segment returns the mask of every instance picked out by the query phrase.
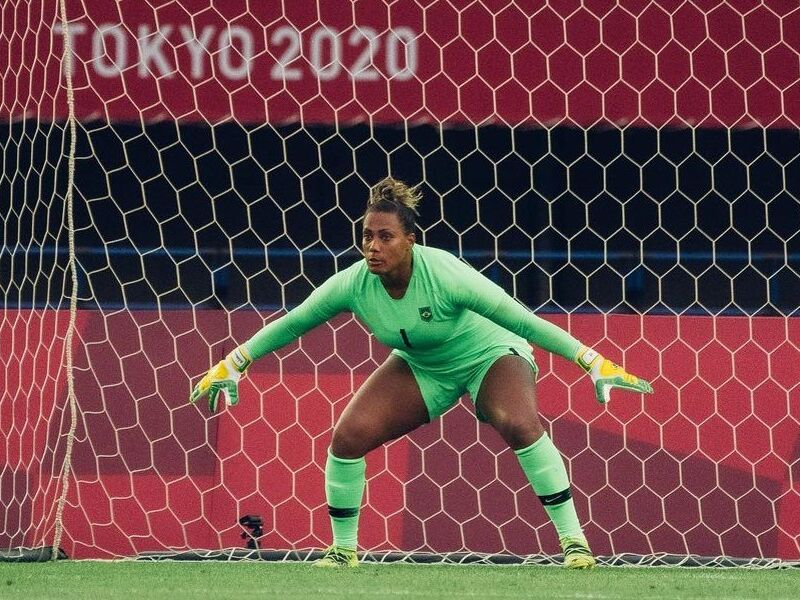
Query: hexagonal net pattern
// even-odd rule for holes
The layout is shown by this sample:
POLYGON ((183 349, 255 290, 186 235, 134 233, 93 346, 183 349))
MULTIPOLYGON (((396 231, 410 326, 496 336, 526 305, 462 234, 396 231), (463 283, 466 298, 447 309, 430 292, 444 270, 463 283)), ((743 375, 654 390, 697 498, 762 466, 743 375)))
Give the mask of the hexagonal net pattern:
MULTIPOLYGON (((576 505, 595 552, 800 559, 800 233, 800 9, 788 2, 682 0, 613 2, 568 0, 525 3, 411 0, 388 3, 297 3, 180 0, 127 3, 66 2, 66 24, 55 0, 32 4, 12 0, 0 6, 0 71, 3 75, 0 194, 2 315, 0 319, 0 549, 59 544, 73 557, 113 557, 244 546, 240 515, 262 516, 261 549, 323 548, 331 537, 324 491, 324 464, 333 426, 356 389, 389 352, 346 313, 254 364, 240 386, 241 403, 216 415, 186 402, 192 383, 233 347, 297 304, 333 273, 359 260, 360 223, 369 186, 388 174, 422 186, 419 242, 449 250, 483 272, 532 310, 654 383, 654 396, 616 395, 605 408, 595 402, 590 383, 574 365, 537 349, 539 410, 569 469, 576 505), (70 118, 76 125, 75 151, 70 149, 70 118)), ((442 418, 370 454, 359 544, 368 551, 548 555, 560 552, 555 533, 511 452, 464 399, 442 418)))

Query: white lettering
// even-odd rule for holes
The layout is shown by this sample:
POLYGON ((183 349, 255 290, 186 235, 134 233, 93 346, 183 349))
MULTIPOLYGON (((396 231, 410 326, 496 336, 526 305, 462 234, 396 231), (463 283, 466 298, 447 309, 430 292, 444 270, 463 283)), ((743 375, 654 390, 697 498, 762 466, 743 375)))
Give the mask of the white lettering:
POLYGON ((194 33, 193 28, 182 24, 179 29, 183 40, 185 41, 191 55, 191 78, 199 80, 204 79, 204 57, 211 57, 208 49, 208 45, 213 35, 215 27, 209 25, 203 28, 199 39, 194 33))
POLYGON ((310 59, 313 66, 319 79, 324 81, 331 80, 338 76, 341 71, 342 66, 341 61, 341 42, 337 30, 323 26, 314 31, 311 38, 310 59), (323 54, 324 44, 327 40, 330 54, 330 60, 324 61, 323 54))
POLYGON ((220 33, 219 42, 219 66, 221 73, 231 80, 244 79, 249 75, 251 62, 254 54, 254 42, 251 31, 241 26, 231 26, 220 33), (241 63, 236 67, 233 66, 231 59, 231 49, 241 56, 241 63), (234 46, 234 39, 239 41, 240 47, 234 46))
POLYGON ((395 79, 404 81, 410 79, 416 74, 418 61, 417 50, 417 37, 413 30, 407 27, 400 27, 391 30, 387 40, 386 51, 387 71, 390 76, 395 79), (399 55, 402 48, 403 56, 403 68, 400 67, 399 55))
POLYGON ((171 25, 167 25, 151 33, 148 25, 140 25, 138 31, 139 62, 138 69, 138 73, 140 77, 145 77, 149 74, 156 77, 161 76, 169 78, 174 76, 174 69, 171 68, 163 52, 162 45, 173 29, 171 25), (152 62, 156 70, 149 68, 152 62))
POLYGON ((377 32, 372 27, 361 27, 351 32, 348 42, 350 46, 357 46, 361 39, 365 39, 367 43, 363 50, 356 61, 349 70, 354 80, 371 81, 379 79, 379 74, 374 65, 374 60, 380 46, 377 32))
POLYGON ((86 23, 75 22, 64 32, 60 22, 53 25, 53 45, 57 44, 56 36, 60 36, 76 58, 72 65, 73 72, 90 64, 97 76, 104 78, 119 78, 126 69, 136 67, 139 78, 172 78, 184 67, 183 76, 193 81, 201 81, 210 76, 232 81, 249 79, 258 58, 260 67, 266 60, 272 80, 287 82, 298 81, 310 76, 326 82, 346 76, 354 81, 375 81, 386 76, 396 81, 404 81, 415 78, 419 63, 418 33, 408 27, 398 27, 379 32, 368 26, 355 27, 346 38, 337 29, 319 24, 301 33, 292 26, 282 25, 270 31, 266 39, 267 48, 256 56, 256 31, 245 26, 231 25, 220 28, 215 25, 196 26, 193 22, 163 23, 155 29, 149 24, 133 25, 134 31, 119 23, 102 23, 92 30, 86 23), (91 57, 79 57, 77 52, 88 53, 86 34, 88 29, 91 36, 91 57), (135 37, 138 56, 134 57, 133 37, 135 37), (384 65, 377 65, 378 58, 383 58, 384 65), (345 51, 350 59, 344 64, 345 51))
POLYGON ((128 59, 127 50, 127 40, 125 34, 120 26, 108 24, 100 26, 92 35, 92 61, 95 71, 102 77, 111 78, 119 76, 126 67, 128 59), (113 39, 113 53, 111 47, 110 39, 113 39))
MULTIPOLYGON (((53 31, 56 36, 60 36, 65 39, 65 43, 71 50, 73 55, 73 59, 78 59, 77 54, 75 51, 75 38, 84 34, 87 28, 84 23, 77 22, 69 24, 66 31, 66 37, 64 34, 64 30, 60 22, 55 24, 53 31)), ((74 75, 76 60, 72 60, 72 67, 70 75, 74 75)), ((66 66, 66 61, 62 61, 62 71, 66 66)))
POLYGON ((300 56, 301 41, 299 32, 295 29, 287 26, 282 26, 273 32, 270 40, 273 45, 277 46, 281 45, 284 41, 288 42, 285 50, 271 70, 271 79, 279 81, 294 81, 302 79, 302 69, 288 66, 300 56))

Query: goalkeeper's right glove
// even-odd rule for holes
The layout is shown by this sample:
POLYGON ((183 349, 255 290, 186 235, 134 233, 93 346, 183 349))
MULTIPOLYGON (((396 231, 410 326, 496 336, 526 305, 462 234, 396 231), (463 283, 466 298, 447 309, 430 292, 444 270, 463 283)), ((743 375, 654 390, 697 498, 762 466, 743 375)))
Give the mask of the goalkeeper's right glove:
POLYGON ((252 358, 244 346, 239 346, 213 367, 207 373, 195 386, 190 395, 190 402, 193 403, 207 394, 210 412, 215 413, 217 409, 219 394, 222 393, 226 398, 227 405, 234 406, 238 403, 238 383, 247 368, 252 362, 252 358))
POLYGON ((610 400, 610 393, 612 388, 619 388, 642 393, 653 393, 653 388, 649 382, 626 372, 622 367, 605 358, 595 351, 585 346, 581 346, 576 357, 576 362, 590 374, 595 387, 596 398, 602 405, 610 400))

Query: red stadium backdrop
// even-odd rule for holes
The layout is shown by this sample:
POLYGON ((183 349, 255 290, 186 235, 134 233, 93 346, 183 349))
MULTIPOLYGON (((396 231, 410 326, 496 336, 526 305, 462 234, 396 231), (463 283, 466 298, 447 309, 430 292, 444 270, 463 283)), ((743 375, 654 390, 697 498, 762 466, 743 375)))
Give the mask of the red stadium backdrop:
MULTIPOLYGON (((506 2, 427 1, 365 2, 217 2, 152 0, 155 10, 138 2, 69 2, 74 53, 77 116, 82 120, 313 123, 573 124, 584 127, 602 122, 648 126, 795 127, 800 123, 800 78, 796 56, 800 35, 795 2, 737 2, 737 9, 711 0, 603 2, 557 1, 531 18, 506 2)), ((190 379, 207 368, 209 343, 218 357, 254 332, 265 315, 204 311, 79 311, 75 379, 80 409, 62 546, 72 558, 104 557, 167 549, 242 546, 237 517, 250 512, 265 516, 263 548, 318 547, 317 533, 328 528, 322 471, 332 423, 382 352, 357 324, 340 319, 338 331, 323 325, 301 341, 256 364, 242 388, 240 406, 211 418, 187 403, 190 379)), ((587 532, 598 554, 662 552, 800 558, 800 389, 798 382, 800 319, 759 317, 573 315, 548 317, 653 382, 656 393, 648 398, 619 394, 606 409, 596 406, 589 381, 564 360, 540 353, 540 404, 560 451, 570 460, 579 514, 592 521, 587 532)), ((510 451, 461 404, 444 419, 370 456, 368 498, 361 529, 362 547, 449 550, 463 538, 473 551, 529 553, 538 547, 528 535, 546 519, 510 451)), ((33 527, 0 545, 32 545, 51 526, 58 473, 67 413, 61 406, 51 426, 42 421, 66 395, 61 359, 68 315, 62 311, 6 311, 0 330, 0 346, 24 358, 17 370, 6 368, 5 391, 27 399, 0 403, 0 463, 15 466, 3 472, 0 490, 8 521, 31 522, 33 527)), ((36 60, 24 76, 3 78, 3 111, 2 118, 66 118, 66 104, 47 92, 59 78, 60 62, 36 60)), ((42 26, 36 34, 0 43, 0 62, 61 53, 61 38, 42 26)), ((24 29, 54 13, 46 1, 40 15, 0 9, 24 29)), ((551 529, 541 528, 540 546, 557 548, 551 529)))
MULTIPOLYGON (((800 121, 800 88, 795 51, 800 45, 798 19, 783 18, 797 10, 796 3, 741 1, 734 7, 712 0, 654 2, 638 0, 581 3, 575 0, 536 4, 537 11, 525 11, 504 1, 399 0, 388 5, 376 0, 356 1, 350 5, 304 0, 289 3, 228 1, 211 6, 199 0, 152 0, 148 3, 124 2, 68 3, 73 48, 84 64, 74 70, 77 116, 82 119, 207 121, 337 123, 369 121, 373 123, 420 122, 531 124, 570 122, 583 126, 605 121, 646 125, 749 126, 797 126, 800 121)), ((59 61, 32 61, 30 77, 4 79, 4 98, 43 98, 36 106, 4 105, 2 110, 18 115, 32 111, 64 119, 67 105, 47 92, 58 79, 59 61)), ((45 20, 34 34, 0 46, 0 64, 12 57, 59 55, 62 45, 61 36, 50 37, 45 20)), ((22 26, 54 13, 48 1, 23 11, 4 10, 22 26)))
MULTIPOLYGON (((312 533, 328 526, 322 471, 331 427, 366 372, 350 368, 370 358, 370 338, 352 320, 334 335, 332 327, 322 326, 297 343, 256 364, 242 387, 240 405, 209 420, 187 403, 187 373, 201 372, 205 353, 195 350, 226 334, 227 314, 204 313, 201 322, 189 311, 104 314, 86 311, 79 313, 79 338, 84 349, 76 359, 76 384, 81 400, 81 418, 73 460, 78 489, 72 489, 65 517, 70 537, 63 546, 71 557, 98 557, 183 547, 204 548, 241 546, 237 511, 267 517, 262 548, 307 547, 319 542, 312 533), (327 359, 335 340, 340 356, 327 359)), ((655 394, 642 400, 619 394, 604 410, 597 406, 590 383, 567 361, 538 352, 540 406, 561 451, 570 459, 580 513, 593 520, 588 532, 600 553, 625 552, 652 553, 644 534, 657 535, 659 552, 722 554, 717 540, 745 555, 796 558, 800 499, 783 457, 799 456, 797 368, 800 357, 795 341, 800 335, 800 320, 777 318, 648 317, 584 315, 552 319, 644 376, 654 377, 655 394), (789 406, 781 387, 792 390, 789 406)), ((370 456, 368 502, 361 529, 364 548, 386 541, 401 548, 428 547, 443 551, 459 545, 462 526, 472 551, 498 552, 506 548, 521 554, 532 552, 529 527, 543 525, 545 519, 512 454, 486 425, 478 427, 465 402, 437 424, 370 456), (430 518, 426 538, 422 539, 422 521, 430 518), (406 503, 401 486, 407 481, 406 503)), ((34 413, 50 414, 53 400, 66 396, 58 362, 62 348, 55 344, 46 356, 35 357, 36 371, 20 373, 19 389, 43 384, 38 406, 0 415, 5 440, 41 426, 34 413)), ((55 435, 45 430, 23 437, 27 445, 7 448, 6 462, 23 466, 32 464, 55 435)), ((43 338, 66 330, 67 315, 48 312, 18 315, 41 328, 43 338)), ((54 499, 44 491, 19 508, 38 524, 54 499)), ((256 314, 235 318, 232 332, 243 340, 261 323, 256 314)), ((7 349, 25 338, 24 327, 0 329, 0 344, 7 349)), ((29 540, 39 539, 41 531, 29 531, 29 540)), ((231 348, 219 344, 219 356, 231 348)))

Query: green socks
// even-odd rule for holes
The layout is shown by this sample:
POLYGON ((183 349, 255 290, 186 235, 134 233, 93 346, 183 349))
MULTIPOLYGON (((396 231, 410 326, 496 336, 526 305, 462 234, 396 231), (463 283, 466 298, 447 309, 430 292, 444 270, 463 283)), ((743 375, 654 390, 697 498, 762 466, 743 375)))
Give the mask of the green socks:
POLYGON ((559 538, 570 536, 584 537, 575 509, 570 490, 568 476, 561 456, 546 432, 538 440, 526 448, 515 450, 521 466, 527 478, 556 528, 559 538))
MULTIPOLYGON (((515 451, 522 469, 555 526, 559 537, 584 537, 575 509, 571 495, 567 473, 561 456, 546 432, 541 438, 528 447, 515 451)), ((357 550, 357 541, 359 513, 366 481, 366 462, 364 458, 344 459, 336 457, 329 450, 325 471, 326 495, 333 533, 333 546, 357 550)))
POLYGON ((333 546, 357 550, 357 539, 359 512, 366 481, 365 475, 366 463, 365 458, 351 459, 344 459, 334 456, 329 449, 325 472, 325 479, 326 495, 333 533, 333 546))

